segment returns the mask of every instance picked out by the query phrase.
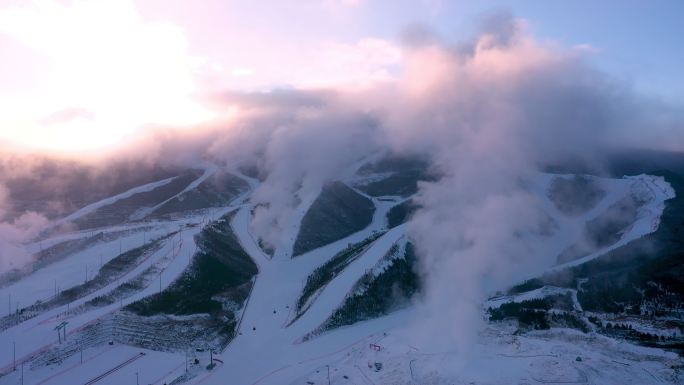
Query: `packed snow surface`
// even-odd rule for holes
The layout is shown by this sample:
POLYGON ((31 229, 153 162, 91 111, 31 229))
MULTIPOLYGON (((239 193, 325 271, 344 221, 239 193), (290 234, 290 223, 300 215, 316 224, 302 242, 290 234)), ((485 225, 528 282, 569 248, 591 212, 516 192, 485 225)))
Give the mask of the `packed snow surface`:
MULTIPOLYGON (((46 312, 0 332, 0 370, 7 375, 0 377, 0 384, 22 384, 21 364, 24 384, 133 384, 167 384, 185 374, 188 384, 446 384, 526 384, 549 383, 613 384, 681 383, 670 366, 682 363, 672 354, 595 335, 557 329, 520 336, 513 335, 514 328, 505 324, 490 325, 482 328, 478 341, 468 356, 456 356, 454 352, 433 350, 413 338, 411 329, 420 326, 420 316, 413 307, 380 318, 333 330, 307 340, 302 338, 321 325, 339 306, 363 274, 383 265, 382 259, 394 244, 407 241, 407 225, 401 225, 387 231, 322 289, 303 316, 293 319, 294 306, 310 273, 348 245, 365 239, 377 231, 386 230, 386 213, 401 200, 369 197, 377 207, 372 222, 366 229, 292 259, 291 252, 302 218, 315 198, 319 188, 303 192, 292 223, 272 258, 260 250, 250 226, 252 205, 248 193, 236 199, 230 206, 175 220, 140 223, 103 229, 101 231, 130 230, 116 240, 95 244, 1 289, 0 298, 11 298, 4 313, 52 296, 57 285, 60 290, 79 284, 96 273, 101 265, 119 253, 141 245, 143 241, 181 230, 121 280, 129 279, 155 263, 164 263, 160 284, 152 284, 118 303, 75 314, 66 311, 115 288, 117 281, 69 304, 46 312), (251 293, 244 307, 237 335, 223 352, 215 352, 216 366, 207 371, 208 353, 189 348, 186 352, 158 352, 114 344, 90 347, 77 354, 70 356, 60 364, 30 368, 31 358, 59 344, 54 326, 68 320, 67 337, 71 337, 87 326, 128 304, 166 287, 186 268, 196 250, 194 237, 210 219, 216 219, 234 209, 235 213, 230 225, 245 250, 260 268, 251 293)), ((657 229, 665 200, 674 196, 674 191, 662 178, 644 175, 619 179, 594 178, 607 193, 596 206, 576 217, 565 216, 548 203, 548 213, 558 224, 560 230, 551 236, 560 251, 574 242, 581 226, 627 194, 637 194, 645 202, 639 209, 637 219, 615 244, 560 266, 555 266, 555 254, 542 264, 540 271, 581 263, 657 229)), ((169 183, 170 179, 146 185, 86 207, 75 214, 72 219, 130 195, 169 183)), ((565 293, 568 289, 546 287, 519 297, 493 298, 490 303, 533 298, 551 293, 565 293)), ((553 175, 542 174, 532 189, 544 198, 553 175)), ((88 232, 77 232, 45 240, 45 244, 88 236, 88 232)), ((217 170, 206 165, 204 174, 184 191, 194 188, 217 170)), ((245 177, 253 191, 260 184, 257 180, 245 177)), ((27 246, 34 251, 36 244, 27 246)))

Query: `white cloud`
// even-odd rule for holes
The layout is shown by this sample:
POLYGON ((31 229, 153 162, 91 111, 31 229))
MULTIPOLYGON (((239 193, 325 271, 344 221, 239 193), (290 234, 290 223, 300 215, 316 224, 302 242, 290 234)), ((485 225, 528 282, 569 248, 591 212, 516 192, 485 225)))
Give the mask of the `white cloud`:
POLYGON ((399 46, 387 40, 374 38, 365 38, 353 43, 326 42, 321 44, 302 58, 300 67, 293 80, 296 85, 307 87, 350 86, 369 85, 379 81, 389 81, 395 79, 402 61, 402 52, 399 46))
POLYGON ((232 75, 238 77, 246 76, 250 76, 254 74, 254 70, 250 68, 244 67, 237 67, 239 68, 234 68, 231 72, 232 75))

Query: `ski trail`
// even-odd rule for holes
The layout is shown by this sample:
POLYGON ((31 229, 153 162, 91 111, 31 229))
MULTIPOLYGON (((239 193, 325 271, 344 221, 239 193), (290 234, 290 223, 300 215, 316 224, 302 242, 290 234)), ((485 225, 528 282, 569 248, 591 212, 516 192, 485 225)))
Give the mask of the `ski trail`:
POLYGON ((231 223, 231 228, 233 231, 242 247, 257 265, 260 272, 264 267, 265 263, 270 259, 261 249, 258 245, 256 240, 249 230, 249 222, 251 218, 251 205, 245 205, 238 210, 231 223))
POLYGON ((562 270, 566 268, 577 266, 599 257, 632 241, 643 237, 656 231, 659 227, 660 219, 664 209, 664 201, 675 197, 675 193, 672 187, 661 177, 656 177, 648 175, 640 175, 632 177, 625 177, 625 179, 634 181, 630 189, 630 193, 645 193, 650 195, 648 202, 638 210, 638 215, 637 219, 616 243, 601 249, 584 257, 555 266, 546 272, 554 272, 562 270))
POLYGON ((217 172, 218 168, 216 165, 208 163, 204 165, 204 171, 202 175, 186 186, 183 190, 169 198, 158 204, 148 209, 141 210, 129 218, 132 220, 138 220, 143 218, 151 214, 158 209, 168 202, 181 196, 186 193, 195 189, 206 180, 217 172))
POLYGON ((136 187, 117 195, 112 196, 86 206, 69 215, 68 216, 56 221, 53 226, 56 226, 68 222, 70 222, 93 212, 102 207, 113 204, 120 200, 128 198, 139 193, 148 192, 165 185, 177 178, 176 176, 136 187))
MULTIPOLYGON (((174 249, 175 256, 162 272, 162 290, 170 285, 186 268, 196 250, 194 238, 201 230, 201 226, 194 226, 188 227, 183 225, 197 223, 201 218, 197 217, 176 222, 183 227, 181 232, 168 240, 169 245, 158 250, 145 261, 121 278, 90 294, 63 306, 53 309, 2 332, 3 340, 16 341, 17 345, 17 362, 28 360, 38 354, 51 348, 57 344, 53 329, 54 323, 62 319, 60 315, 65 313, 68 307, 75 308, 97 296, 108 293, 120 284, 132 278, 165 256, 168 252, 170 247, 174 249)), ((113 304, 97 308, 81 313, 70 315, 67 336, 71 336, 88 326, 117 311, 122 307, 148 296, 157 293, 160 289, 155 278, 148 286, 132 295, 113 304)), ((12 357, 2 356, 4 362, 0 362, 0 371, 4 372, 11 364, 12 357)), ((224 215, 235 208, 222 208, 216 215, 224 215)))
POLYGON ((367 251, 350 264, 329 283, 326 286, 306 312, 290 327, 296 330, 296 334, 309 332, 316 328, 326 320, 342 303, 347 295, 361 276, 374 267, 378 262, 388 251, 405 233, 405 225, 400 225, 389 231, 374 242, 367 251))

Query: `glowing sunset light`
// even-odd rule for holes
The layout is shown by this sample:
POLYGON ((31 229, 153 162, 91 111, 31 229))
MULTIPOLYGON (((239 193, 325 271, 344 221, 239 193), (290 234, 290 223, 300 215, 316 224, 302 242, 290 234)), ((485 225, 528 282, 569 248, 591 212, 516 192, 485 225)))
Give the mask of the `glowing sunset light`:
POLYGON ((0 10, 0 31, 35 53, 48 69, 47 74, 24 73, 17 76, 44 76, 44 80, 22 94, 9 96, 2 94, 0 101, 5 107, 0 118, 0 138, 21 146, 62 151, 93 149, 113 144, 147 124, 191 124, 208 118, 211 114, 191 98, 194 88, 193 70, 201 61, 188 55, 187 44, 183 31, 172 23, 144 22, 130 1, 103 0, 92 2, 74 2, 70 5, 49 1, 34 2, 31 6, 0 10))
MULTIPOLYGON (((494 74, 516 73, 518 65, 545 63, 547 48, 570 46, 569 54, 594 62, 619 78, 633 79, 635 88, 675 101, 682 100, 678 63, 683 59, 669 28, 644 28, 653 44, 623 44, 633 38, 647 39, 632 27, 650 7, 634 6, 616 26, 603 21, 615 11, 608 5, 597 6, 590 14, 579 4, 558 5, 564 12, 553 12, 540 5, 511 2, 448 2, 436 0, 352 0, 270 1, 204 0, 200 3, 182 0, 0 0, 0 145, 52 151, 87 151, 110 147, 142 134, 146 127, 196 127, 231 114, 230 106, 205 101, 220 93, 311 89, 356 90, 405 81, 418 97, 449 68, 441 68, 443 52, 429 48, 450 41, 464 41, 478 34, 477 46, 453 48, 478 52, 471 71, 486 80, 494 74), (479 36, 476 20, 497 9, 510 9, 529 35, 544 38, 519 42, 526 52, 520 57, 511 57, 494 46, 503 31, 494 30, 492 36, 479 36), (586 18, 597 31, 566 23, 570 16, 586 18), (664 53, 676 56, 670 61, 654 61, 664 53)), ((677 20, 666 19, 662 22, 674 26, 677 20)))

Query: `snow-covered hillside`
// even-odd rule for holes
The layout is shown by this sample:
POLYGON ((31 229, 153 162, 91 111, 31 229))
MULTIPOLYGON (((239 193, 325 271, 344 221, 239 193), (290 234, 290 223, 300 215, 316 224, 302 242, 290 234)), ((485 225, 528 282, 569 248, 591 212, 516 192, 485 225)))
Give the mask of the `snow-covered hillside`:
MULTIPOLYGON (((136 382, 147 384, 436 384, 468 383, 483 384, 536 383, 676 383, 682 380, 673 368, 682 367, 682 360, 661 350, 639 347, 614 339, 560 328, 514 336, 515 326, 505 322, 483 328, 470 357, 455 359, 452 352, 434 351, 411 338, 411 327, 421 322, 415 308, 405 306, 381 317, 330 330, 319 329, 359 286, 363 275, 379 276, 397 256, 396 247, 406 248, 408 235, 405 223, 389 229, 386 215, 392 208, 404 202, 416 191, 403 187, 392 194, 398 173, 384 170, 367 170, 341 178, 351 192, 372 202, 375 209, 369 226, 293 258, 293 247, 303 219, 317 197, 301 196, 287 234, 271 255, 265 253, 250 225, 256 203, 249 199, 260 182, 235 171, 224 171, 242 180, 250 190, 231 195, 228 203, 219 205, 214 201, 206 206, 159 217, 151 214, 170 200, 199 189, 205 181, 220 170, 216 165, 203 165, 204 172, 173 195, 150 206, 139 207, 126 223, 56 234, 26 246, 33 253, 68 242, 104 235, 39 268, 27 268, 17 280, 0 283, 0 299, 6 298, 8 307, 0 312, 0 384, 119 384, 136 382), (191 267, 198 254, 198 235, 229 213, 229 229, 258 269, 244 302, 223 300, 222 310, 237 317, 223 320, 235 327, 225 347, 205 343, 178 348, 167 345, 159 351, 142 348, 133 337, 121 338, 121 322, 146 319, 141 315, 132 315, 127 305, 166 290, 191 267), (344 259, 315 292, 298 315, 296 305, 311 274, 336 256, 344 259), (104 277, 98 274, 108 262, 158 240, 157 246, 142 250, 133 265, 104 277), (66 301, 56 301, 64 291, 94 280, 102 283, 83 287, 66 301), (345 249, 369 239, 357 254, 344 255, 345 249), (129 291, 117 290, 125 282, 136 282, 129 291), (109 302, 95 306, 98 298, 109 298, 109 302), (66 325, 59 336, 56 327, 66 325), (381 184, 394 176, 391 184, 381 184)), ((528 277, 584 263, 656 230, 667 199, 674 197, 674 189, 661 177, 641 175, 618 179, 583 177, 582 186, 590 183, 597 193, 567 210, 551 193, 553 185, 576 177, 569 175, 542 174, 530 188, 544 200, 547 213, 555 225, 539 239, 554 245, 555 251, 528 277), (598 226, 606 235, 595 243, 584 240, 587 226, 598 226), (613 213, 626 198, 635 203, 625 219, 613 213), (560 261, 557 257, 570 248, 573 252, 571 259, 560 261)), ((90 204, 57 222, 62 224, 171 183, 174 178, 166 178, 90 204)), ((498 296, 483 307, 577 290, 561 288, 543 288, 523 296, 498 296)), ((163 322, 195 322, 205 314, 159 314, 163 322)), ((143 331, 154 340, 171 329, 143 331)))

